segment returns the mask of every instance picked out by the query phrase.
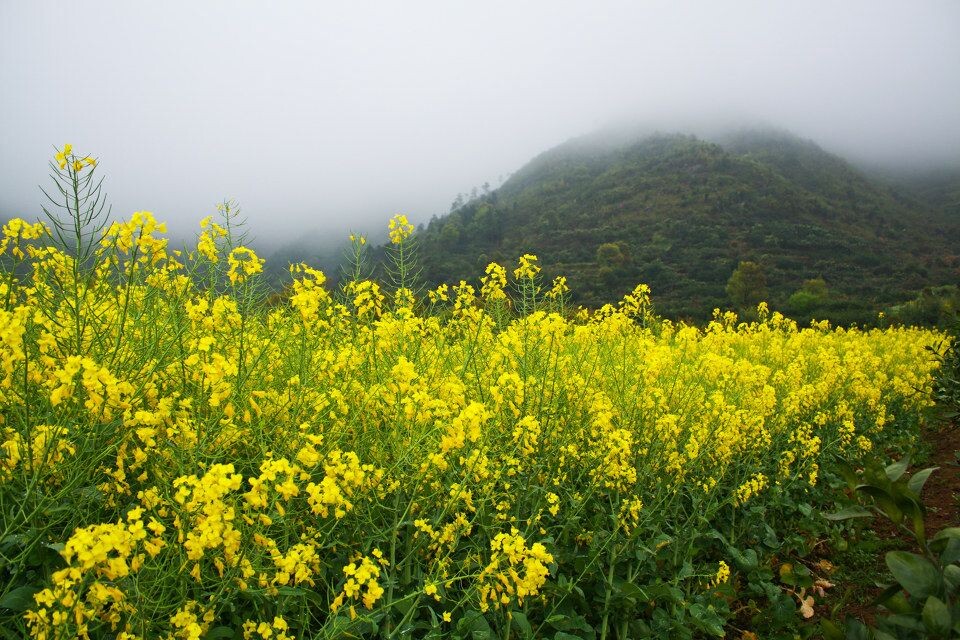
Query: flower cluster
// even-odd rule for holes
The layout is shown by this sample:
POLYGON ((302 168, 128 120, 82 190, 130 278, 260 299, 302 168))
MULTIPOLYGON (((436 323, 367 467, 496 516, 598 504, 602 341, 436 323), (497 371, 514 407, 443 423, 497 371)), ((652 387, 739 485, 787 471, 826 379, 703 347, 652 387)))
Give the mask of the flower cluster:
MULTIPOLYGON (((346 578, 341 591, 331 604, 331 610, 335 612, 347 602, 354 601, 361 601, 366 609, 372 609, 374 605, 383 596, 384 591, 378 580, 381 574, 381 566, 388 564, 378 549, 374 549, 373 554, 377 562, 363 556, 343 567, 343 573, 346 578)), ((351 604, 351 613, 355 616, 355 612, 351 604)))
POLYGON ((232 249, 228 255, 228 278, 232 284, 237 284, 245 282, 249 277, 262 272, 263 265, 265 261, 257 256, 255 252, 249 248, 240 246, 232 249))
POLYGON ((490 543, 491 557, 489 562, 480 574, 479 603, 481 610, 486 611, 491 605, 496 609, 515 601, 522 606, 524 599, 537 595, 549 576, 549 565, 555 560, 543 544, 538 542, 528 547, 524 538, 515 527, 510 533, 498 533, 490 543))
POLYGON ((59 150, 55 155, 55 161, 61 170, 66 169, 68 165, 75 172, 80 172, 83 168, 96 166, 97 161, 89 155, 82 158, 76 157, 73 153, 73 149, 71 144, 65 144, 62 150, 59 150))
POLYGON ((711 587, 716 587, 729 581, 731 572, 729 567, 725 561, 721 560, 719 562, 717 571, 710 583, 711 587))
POLYGON ((513 272, 515 279, 519 281, 524 280, 533 280, 539 273, 541 269, 539 265, 537 256, 530 254, 525 254, 520 257, 518 267, 513 272))
POLYGON ((405 215, 401 214, 397 214, 389 220, 389 239, 392 244, 397 245, 402 243, 414 233, 414 225, 410 223, 405 215))
POLYGON ((741 505, 745 503, 751 498, 759 493, 768 486, 768 481, 763 473, 757 473, 737 488, 735 495, 735 504, 741 505))

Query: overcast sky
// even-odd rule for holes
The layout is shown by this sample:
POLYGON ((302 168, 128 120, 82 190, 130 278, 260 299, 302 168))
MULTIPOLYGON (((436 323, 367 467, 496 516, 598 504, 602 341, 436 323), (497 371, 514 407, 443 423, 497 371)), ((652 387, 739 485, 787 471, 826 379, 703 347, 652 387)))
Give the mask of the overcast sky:
POLYGON ((184 235, 225 196, 238 199, 259 237, 310 230, 380 227, 393 212, 405 212, 419 222, 446 211, 456 194, 515 170, 544 149, 613 122, 634 119, 665 123, 738 117, 787 128, 836 152, 869 160, 945 161, 960 158, 960 1, 883 2, 716 2, 517 2, 282 2, 206 1, 27 2, 0 0, 0 218, 38 216, 51 146, 67 142, 99 158, 116 215, 147 208, 184 235))

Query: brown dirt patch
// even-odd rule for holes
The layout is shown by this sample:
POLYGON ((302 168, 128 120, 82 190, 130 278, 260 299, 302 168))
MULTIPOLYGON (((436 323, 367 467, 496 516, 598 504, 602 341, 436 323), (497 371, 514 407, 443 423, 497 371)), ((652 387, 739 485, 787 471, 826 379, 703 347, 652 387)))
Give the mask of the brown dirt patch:
POLYGON ((954 425, 935 432, 928 432, 927 436, 933 449, 930 461, 925 466, 936 466, 940 468, 930 476, 923 490, 922 497, 927 509, 925 521, 926 528, 930 535, 946 527, 960 525, 960 470, 957 464, 956 452, 960 451, 960 425, 954 425))

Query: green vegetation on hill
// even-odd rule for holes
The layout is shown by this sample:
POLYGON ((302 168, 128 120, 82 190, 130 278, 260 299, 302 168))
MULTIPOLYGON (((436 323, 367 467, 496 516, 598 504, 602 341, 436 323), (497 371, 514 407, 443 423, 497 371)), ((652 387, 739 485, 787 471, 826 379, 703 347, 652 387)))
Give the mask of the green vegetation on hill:
POLYGON ((960 259, 951 247, 960 240, 956 212, 908 196, 870 179, 816 145, 782 132, 742 132, 712 143, 687 135, 656 135, 617 146, 594 136, 576 139, 541 154, 494 191, 477 197, 442 218, 435 218, 419 236, 426 276, 431 283, 469 278, 491 261, 510 262, 522 253, 537 253, 548 274, 566 274, 580 304, 593 307, 619 298, 639 281, 651 284, 658 311, 667 316, 702 319, 715 307, 733 307, 727 284, 743 261, 759 265, 769 302, 803 322, 815 316, 843 323, 873 321, 878 311, 912 298, 925 286, 955 282, 960 274, 960 259))
POLYGON ((960 218, 960 166, 922 166, 909 171, 892 172, 888 169, 884 171, 875 171, 877 179, 890 184, 899 192, 925 205, 942 211, 956 219, 960 218))

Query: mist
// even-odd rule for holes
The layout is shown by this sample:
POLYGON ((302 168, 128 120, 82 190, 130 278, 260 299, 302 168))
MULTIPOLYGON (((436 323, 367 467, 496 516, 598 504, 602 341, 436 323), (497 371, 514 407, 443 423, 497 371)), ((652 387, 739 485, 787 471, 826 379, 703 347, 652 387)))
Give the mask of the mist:
POLYGON ((146 209, 168 223, 173 237, 188 237, 224 197, 239 201, 255 238, 276 244, 312 235, 336 239, 353 230, 375 234, 395 212, 405 212, 416 224, 446 212, 457 193, 498 182, 537 154, 565 140, 600 129, 636 122, 659 130, 698 131, 755 124, 789 130, 849 159, 874 166, 936 166, 960 162, 960 2, 620 2, 354 3, 172 2, 150 3, 0 3, 0 121, 0 217, 38 218, 53 146, 71 142, 78 153, 97 156, 115 217, 146 209))

